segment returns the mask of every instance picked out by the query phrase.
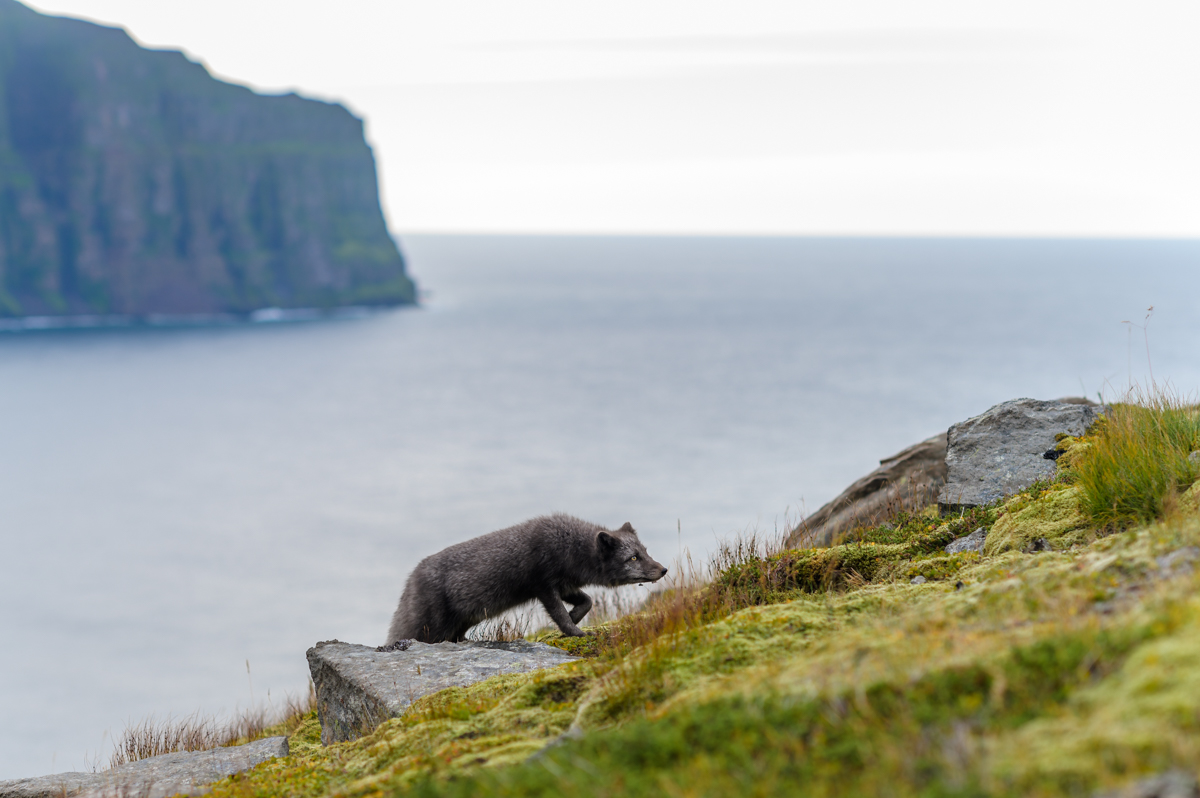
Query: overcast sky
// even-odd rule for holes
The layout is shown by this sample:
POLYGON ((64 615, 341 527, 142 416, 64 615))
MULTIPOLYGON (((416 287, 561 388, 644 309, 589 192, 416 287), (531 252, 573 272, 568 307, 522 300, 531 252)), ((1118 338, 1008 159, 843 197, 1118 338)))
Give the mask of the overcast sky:
POLYGON ((535 232, 1200 236, 1200 4, 1193 0, 975 3, 922 1, 720 2, 642 0, 591 2, 355 0, 37 0, 36 9, 123 26, 145 46, 180 48, 220 77, 271 92, 288 90, 341 102, 364 117, 380 166, 385 208, 394 232, 535 232))

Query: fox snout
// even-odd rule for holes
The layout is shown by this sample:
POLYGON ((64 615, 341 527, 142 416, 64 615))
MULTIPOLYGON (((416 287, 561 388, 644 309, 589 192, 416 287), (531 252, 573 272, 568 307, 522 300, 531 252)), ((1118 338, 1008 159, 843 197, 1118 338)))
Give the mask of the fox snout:
POLYGON ((656 562, 651 561, 644 565, 639 576, 638 582, 656 582, 665 576, 669 569, 656 562))

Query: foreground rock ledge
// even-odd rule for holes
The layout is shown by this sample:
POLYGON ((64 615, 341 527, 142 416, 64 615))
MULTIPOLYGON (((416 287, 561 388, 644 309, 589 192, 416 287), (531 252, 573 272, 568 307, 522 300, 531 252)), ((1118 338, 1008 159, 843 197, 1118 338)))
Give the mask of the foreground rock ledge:
POLYGON ((399 716, 417 698, 449 687, 469 685, 496 675, 531 671, 554 666, 579 659, 548 645, 526 641, 442 643, 433 644, 405 641, 394 650, 381 651, 373 647, 331 641, 320 643, 306 651, 315 688, 323 745, 355 739, 389 718, 399 716))
POLYGON ((247 770, 271 758, 288 756, 289 751, 287 738, 282 736, 262 739, 245 745, 201 751, 170 753, 141 760, 99 773, 71 772, 39 777, 0 782, 0 798, 111 798, 166 798, 177 794, 196 795, 207 791, 207 785, 233 774, 247 770))

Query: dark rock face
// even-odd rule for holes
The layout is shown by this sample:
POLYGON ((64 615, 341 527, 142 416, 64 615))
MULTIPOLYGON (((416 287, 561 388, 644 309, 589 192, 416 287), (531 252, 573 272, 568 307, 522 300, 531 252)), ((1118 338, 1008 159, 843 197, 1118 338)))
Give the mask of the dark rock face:
POLYGON ((880 467, 851 485, 841 494, 807 518, 789 537, 790 546, 806 542, 820 546, 832 544, 840 535, 857 527, 874 525, 890 515, 901 506, 911 511, 932 504, 938 490, 945 482, 947 437, 944 432, 880 461, 880 467))
POLYGON ((1056 471, 1056 464, 1044 454, 1056 446, 1055 434, 1081 435, 1104 411, 1103 407, 1071 401, 1043 401, 1031 399, 1016 399, 994 406, 985 413, 952 426, 949 431, 946 457, 947 481, 939 493, 938 503, 945 510, 983 505, 1027 487, 1038 479, 1052 477, 1056 471))
POLYGON ((12 0, 0 0, 0 315, 243 313, 265 307, 312 307, 412 303, 416 293, 380 210, 374 161, 359 120, 341 106, 288 95, 268 97, 216 79, 178 52, 143 50, 123 30, 39 14, 12 0))
POLYGON ((204 786, 233 774, 247 770, 271 758, 289 756, 287 737, 270 737, 244 745, 203 751, 171 753, 132 762, 110 770, 96 773, 77 772, 0 782, 0 798, 63 798, 68 795, 83 798, 125 798, 132 795, 141 798, 164 798, 178 794, 197 794, 207 791, 204 786))
POLYGON ((499 642, 475 642, 426 644, 414 641, 404 641, 380 648, 331 641, 318 644, 306 652, 316 691, 318 715, 322 729, 322 742, 326 744, 358 738, 386 719, 400 715, 418 698, 448 687, 468 685, 499 674, 524 672, 554 666, 577 659, 554 647, 525 641, 499 642))

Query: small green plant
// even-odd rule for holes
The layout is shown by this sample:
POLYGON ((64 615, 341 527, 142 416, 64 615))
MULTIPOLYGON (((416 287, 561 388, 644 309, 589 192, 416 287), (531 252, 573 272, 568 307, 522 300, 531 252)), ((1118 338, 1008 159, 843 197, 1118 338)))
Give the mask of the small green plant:
POLYGON ((1200 448, 1200 407, 1177 398, 1162 390, 1151 393, 1134 392, 1129 403, 1115 404, 1094 429, 1090 448, 1075 467, 1077 484, 1083 489, 1083 510, 1097 526, 1122 528, 1135 523, 1146 523, 1163 516, 1179 494, 1200 476, 1200 465, 1188 455, 1200 448))

